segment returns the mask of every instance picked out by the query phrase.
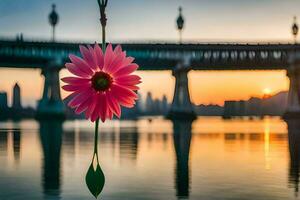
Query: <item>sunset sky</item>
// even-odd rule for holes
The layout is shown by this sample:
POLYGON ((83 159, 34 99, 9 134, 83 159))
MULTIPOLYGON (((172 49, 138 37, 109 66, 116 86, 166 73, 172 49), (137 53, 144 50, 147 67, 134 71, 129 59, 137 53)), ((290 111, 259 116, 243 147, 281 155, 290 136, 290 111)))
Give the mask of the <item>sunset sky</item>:
MULTIPOLYGON (((299 16, 300 1, 290 0, 254 0, 250 1, 236 0, 128 0, 110 0, 108 10, 108 41, 112 42, 135 41, 147 42, 152 41, 177 41, 178 34, 175 28, 175 20, 178 14, 178 6, 182 6, 186 22, 183 37, 185 42, 215 42, 220 41, 224 42, 243 41, 272 41, 291 42, 291 25, 294 14, 299 16)), ((99 14, 96 0, 42 0, 0 0, 0 37, 13 37, 22 32, 25 39, 49 40, 51 31, 47 19, 52 3, 56 3, 60 19, 57 29, 57 39, 63 41, 81 41, 92 42, 100 40, 99 14)), ((288 80, 284 71, 212 71, 208 72, 202 71, 192 71, 189 75, 192 101, 198 104, 202 103, 207 104, 211 103, 222 104, 225 99, 246 99, 252 96, 262 96, 264 91, 270 90, 272 94, 288 89, 288 80)), ((10 96, 12 86, 16 81, 21 84, 24 105, 32 105, 42 94, 42 80, 39 70, 21 70, 2 68, 0 72, 0 91, 8 91, 10 96)), ((161 97, 162 94, 166 94, 171 102, 174 85, 174 80, 170 72, 138 72, 143 78, 141 89, 142 94, 151 91, 155 97, 161 97)), ((61 75, 65 74, 64 70, 61 75)))

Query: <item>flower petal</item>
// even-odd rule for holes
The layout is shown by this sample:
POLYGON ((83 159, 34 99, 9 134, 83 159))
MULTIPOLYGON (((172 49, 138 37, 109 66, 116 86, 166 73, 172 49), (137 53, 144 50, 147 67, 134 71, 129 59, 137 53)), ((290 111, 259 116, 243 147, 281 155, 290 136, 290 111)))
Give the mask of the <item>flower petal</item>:
POLYGON ((140 89, 138 86, 134 85, 121 85, 125 88, 127 88, 127 89, 136 91, 140 89))
POLYGON ((87 98, 86 100, 79 105, 78 106, 75 111, 76 114, 80 114, 86 110, 89 106, 91 104, 92 98, 87 98))
POLYGON ((66 67, 68 71, 77 76, 82 77, 89 77, 89 75, 81 70, 80 68, 75 66, 75 64, 71 63, 66 63, 65 66, 66 67))
POLYGON ((121 114, 121 108, 116 99, 112 96, 111 92, 108 92, 106 96, 108 104, 108 105, 114 114, 119 118, 120 118, 121 114))
POLYGON ((111 64, 110 65, 105 68, 107 69, 105 69, 107 73, 113 74, 114 72, 119 70, 120 68, 121 67, 122 67, 124 59, 122 57, 118 56, 111 62, 111 64))
POLYGON ((88 48, 93 60, 94 65, 92 65, 92 67, 94 71, 98 69, 98 61, 95 50, 94 51, 94 47, 93 49, 89 44, 88 47, 88 48))
POLYGON ((132 91, 117 85, 113 84, 111 88, 111 93, 118 102, 123 106, 130 108, 135 104, 135 99, 138 99, 137 94, 132 91))
POLYGON ((123 64, 124 64, 124 66, 131 64, 134 60, 134 58, 132 57, 129 57, 125 58, 125 60, 123 64))
POLYGON ((120 68, 114 73, 113 74, 114 77, 117 77, 131 74, 133 72, 138 69, 139 66, 138 65, 133 63, 133 64, 128 65, 124 67, 120 68))
POLYGON ((90 84, 83 84, 79 85, 66 85, 62 86, 62 89, 66 90, 64 91, 69 91, 71 92, 81 90, 81 91, 84 90, 89 89, 91 87, 90 84))
POLYGON ((68 106, 73 107, 75 107, 86 101, 93 93, 92 89, 91 88, 89 89, 84 91, 75 96, 68 104, 68 106))
POLYGON ((84 60, 76 56, 72 55, 69 56, 69 57, 73 64, 77 67, 83 72, 86 73, 86 74, 91 76, 93 73, 92 68, 91 70, 91 66, 89 66, 89 64, 84 60))
POLYGON ((112 49, 112 45, 110 44, 108 44, 108 45, 105 52, 104 59, 104 65, 103 69, 105 72, 110 65, 114 58, 114 53, 112 49))
POLYGON ((65 77, 61 79, 62 81, 68 84, 77 85, 82 84, 86 84, 90 83, 91 80, 90 79, 75 77, 65 77))
MULTIPOLYGON (((97 103, 97 94, 93 94, 91 97, 91 102, 87 109, 86 109, 85 113, 87 120, 89 117, 90 119, 93 112, 95 109, 95 107, 97 103)), ((92 118, 91 121, 93 121, 92 118)))
POLYGON ((125 76, 117 77, 115 79, 116 83, 120 85, 124 84, 127 85, 135 85, 141 83, 141 80, 140 82, 141 78, 139 76, 135 75, 129 75, 125 76))
POLYGON ((106 119, 108 115, 108 108, 106 99, 104 94, 102 93, 96 93, 94 99, 95 97, 93 110, 89 111, 89 115, 91 119, 91 121, 96 121, 99 117, 103 123, 106 119))
POLYGON ((114 50, 114 53, 117 54, 117 55, 122 53, 122 49, 121 45, 117 45, 114 50))
POLYGON ((107 118, 111 120, 112 120, 113 116, 113 112, 109 109, 107 111, 107 118))
POLYGON ((138 95, 134 92, 119 85, 113 84, 111 88, 111 90, 113 90, 119 93, 119 95, 126 97, 130 97, 136 99, 138 99, 138 95))
POLYGON ((98 102, 97 102, 98 104, 96 109, 98 113, 99 117, 103 123, 105 121, 107 114, 107 103, 105 95, 103 93, 99 93, 101 94, 98 94, 98 102))
POLYGON ((94 55, 94 51, 91 52, 89 46, 88 48, 82 45, 79 46, 80 50, 80 51, 84 59, 89 66, 94 69, 98 66, 97 65, 95 62, 94 57, 93 53, 94 55))
POLYGON ((97 63, 100 70, 101 70, 103 69, 104 61, 103 51, 102 50, 97 43, 96 43, 94 47, 95 52, 97 59, 97 63))

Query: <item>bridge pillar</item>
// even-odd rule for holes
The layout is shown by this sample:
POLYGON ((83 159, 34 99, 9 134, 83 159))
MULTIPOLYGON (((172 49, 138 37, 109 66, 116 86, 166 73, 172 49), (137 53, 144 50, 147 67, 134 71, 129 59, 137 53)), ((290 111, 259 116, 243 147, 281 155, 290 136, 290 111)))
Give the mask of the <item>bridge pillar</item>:
POLYGON ((289 78, 290 82, 288 98, 287 110, 283 117, 288 119, 291 118, 300 118, 300 59, 296 59, 296 54, 289 59, 292 61, 287 71, 287 75, 289 78))
POLYGON ((188 85, 188 76, 187 76, 190 69, 186 67, 181 63, 173 70, 172 74, 175 78, 176 82, 175 85, 175 89, 174 93, 173 100, 170 110, 167 116, 167 118, 172 119, 176 119, 193 120, 197 117, 192 104, 190 100, 190 97, 188 85))
POLYGON ((44 85, 43 94, 41 100, 38 101, 37 113, 36 117, 39 119, 50 118, 60 118, 60 119, 65 117, 64 106, 64 105, 61 98, 60 90, 59 73, 60 69, 55 67, 48 67, 42 70, 42 74, 44 77, 44 85))

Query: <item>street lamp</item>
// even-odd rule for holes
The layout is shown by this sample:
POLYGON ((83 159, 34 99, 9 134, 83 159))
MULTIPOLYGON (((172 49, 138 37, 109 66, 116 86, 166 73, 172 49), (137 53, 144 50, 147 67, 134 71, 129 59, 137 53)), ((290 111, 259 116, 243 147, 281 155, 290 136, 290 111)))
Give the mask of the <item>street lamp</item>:
POLYGON ((52 40, 54 43, 55 39, 55 27, 57 24, 59 20, 59 17, 55 10, 56 6, 55 4, 52 4, 52 9, 51 14, 50 12, 48 19, 49 17, 49 22, 52 27, 52 40))
POLYGON ((294 17, 294 21, 292 27, 292 33, 294 37, 294 43, 296 44, 297 37, 299 29, 297 22, 297 19, 295 15, 294 17))
POLYGON ((182 31, 184 27, 184 19, 182 15, 182 7, 179 7, 179 15, 176 22, 177 22, 177 28, 179 32, 179 41, 181 45, 182 42, 182 31))

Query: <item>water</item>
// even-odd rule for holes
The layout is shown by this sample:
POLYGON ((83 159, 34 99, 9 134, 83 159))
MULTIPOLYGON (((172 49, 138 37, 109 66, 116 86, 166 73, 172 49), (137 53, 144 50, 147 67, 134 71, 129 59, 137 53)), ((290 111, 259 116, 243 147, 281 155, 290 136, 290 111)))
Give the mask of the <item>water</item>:
MULTIPOLYGON (((246 120, 238 119, 225 121, 220 118, 206 118, 202 117, 192 123, 182 123, 169 121, 162 118, 155 118, 151 121, 145 118, 137 121, 113 121, 100 126, 101 134, 99 147, 101 166, 106 176, 106 184, 100 199, 169 199, 204 199, 208 200, 245 199, 267 200, 286 199, 296 199, 298 194, 300 147, 300 121, 291 121, 287 123, 278 118, 266 118, 262 120, 246 120)), ((84 177, 92 158, 93 146, 93 125, 86 121, 48 122, 39 122, 30 120, 18 122, 0 122, 0 200, 49 199, 60 199, 73 200, 94 199, 86 187, 84 177)))

